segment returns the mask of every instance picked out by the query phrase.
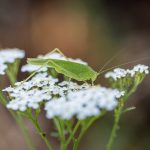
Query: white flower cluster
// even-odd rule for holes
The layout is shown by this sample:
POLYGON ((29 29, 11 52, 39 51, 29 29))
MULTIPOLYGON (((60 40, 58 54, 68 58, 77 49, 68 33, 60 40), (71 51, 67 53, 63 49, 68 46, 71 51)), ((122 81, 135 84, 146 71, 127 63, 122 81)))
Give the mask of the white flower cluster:
POLYGON ((113 72, 108 72, 105 74, 105 78, 113 78, 111 79, 116 80, 127 76, 134 77, 135 75, 135 74, 139 73, 144 74, 148 74, 149 72, 149 67, 144 65, 139 64, 139 65, 134 66, 133 69, 129 70, 129 69, 126 70, 121 68, 117 68, 112 71, 113 72))
POLYGON ((131 76, 132 77, 137 73, 145 74, 149 74, 149 67, 148 66, 139 64, 139 65, 134 66, 132 70, 127 70, 127 71, 131 76))
POLYGON ((109 89, 102 87, 98 86, 94 86, 89 88, 74 92, 70 92, 64 97, 56 98, 55 100, 47 102, 45 105, 46 115, 48 119, 52 119, 54 117, 59 117, 63 119, 68 120, 75 116, 79 119, 82 120, 88 117, 96 116, 100 115, 102 109, 103 111, 104 109, 109 111, 114 109, 117 105, 118 103, 117 98, 120 98, 123 94, 124 96, 124 92, 120 92, 117 90, 109 89))
POLYGON ((48 101, 52 100, 54 97, 64 97, 67 92, 69 91, 73 91, 83 89, 88 87, 89 85, 87 84, 79 85, 73 82, 66 81, 58 83, 58 79, 57 79, 50 76, 46 73, 38 73, 38 74, 34 76, 31 80, 24 82, 17 82, 15 85, 15 87, 9 87, 3 90, 4 91, 8 92, 11 100, 7 105, 7 108, 15 110, 25 111, 28 107, 35 109, 37 109, 40 105, 41 102, 48 101))
MULTIPOLYGON (((67 58, 61 54, 57 52, 53 52, 55 53, 49 53, 45 55, 40 55, 36 58, 49 59, 54 59, 63 60, 67 60, 73 62, 79 63, 87 65, 88 64, 80 59, 77 59, 67 58)), ((39 68, 42 66, 33 65, 31 64, 27 64, 25 65, 21 68, 22 73, 23 72, 32 72, 36 71, 40 69, 40 71, 47 71, 47 67, 45 67, 39 68)))
POLYGON ((111 78, 115 80, 119 79, 126 76, 127 75, 127 71, 125 69, 119 68, 114 69, 112 72, 108 72, 105 74, 105 78, 111 78))
POLYGON ((6 68, 7 70, 7 64, 9 64, 15 62, 16 59, 20 59, 24 58, 25 54, 24 51, 16 48, 12 48, 14 49, 6 49, 0 50, 0 75, 4 75, 5 73, 6 68))

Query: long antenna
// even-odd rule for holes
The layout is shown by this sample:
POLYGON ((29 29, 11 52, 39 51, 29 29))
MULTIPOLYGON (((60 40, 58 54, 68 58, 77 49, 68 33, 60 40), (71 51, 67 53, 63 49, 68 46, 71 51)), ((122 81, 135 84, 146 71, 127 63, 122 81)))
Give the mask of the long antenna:
POLYGON ((104 70, 98 73, 100 74, 104 73, 108 71, 117 67, 125 66, 126 65, 137 62, 144 60, 150 59, 150 57, 143 57, 145 58, 138 59, 125 63, 123 63, 119 65, 114 66, 110 68, 104 70))
POLYGON ((98 72, 99 74, 102 70, 103 72, 103 69, 115 59, 120 53, 124 51, 124 49, 120 50, 112 57, 107 61, 106 62, 98 72))

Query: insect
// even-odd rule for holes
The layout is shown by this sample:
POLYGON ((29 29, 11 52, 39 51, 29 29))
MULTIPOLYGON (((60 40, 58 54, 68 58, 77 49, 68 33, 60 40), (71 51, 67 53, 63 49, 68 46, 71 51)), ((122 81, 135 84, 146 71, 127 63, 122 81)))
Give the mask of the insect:
POLYGON ((47 66, 51 68, 54 68, 56 71, 57 72, 66 76, 71 79, 74 79, 78 81, 84 81, 91 80, 93 83, 97 78, 98 75, 100 75, 89 66, 84 64, 83 64, 75 62, 69 61, 59 49, 54 49, 51 53, 57 52, 61 54, 62 56, 66 58, 66 60, 53 59, 49 59, 33 58, 28 58, 28 63, 34 65, 47 66))
MULTIPOLYGON (((50 54, 56 52, 60 53, 66 60, 51 59, 33 58, 28 58, 28 61, 26 61, 30 64, 36 65, 40 65, 42 69, 42 67, 47 66, 55 69, 56 71, 57 72, 62 74, 71 79, 74 79, 78 81, 84 81, 91 80, 92 82, 92 83, 96 80, 99 75, 108 71, 115 68, 115 67, 119 67, 132 63, 143 60, 148 59, 149 59, 149 57, 144 58, 125 63, 118 65, 115 66, 107 69, 104 69, 118 54, 113 57, 103 65, 99 72, 94 71, 90 66, 83 64, 82 64, 75 62, 69 61, 65 55, 58 49, 57 48, 48 54, 50 54)), ((34 75, 34 73, 26 79, 27 80, 33 75, 34 75)))

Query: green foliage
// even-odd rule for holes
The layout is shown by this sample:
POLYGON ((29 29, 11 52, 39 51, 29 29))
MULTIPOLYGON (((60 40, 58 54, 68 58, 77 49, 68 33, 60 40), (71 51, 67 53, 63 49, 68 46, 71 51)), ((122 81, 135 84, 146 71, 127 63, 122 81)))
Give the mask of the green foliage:
POLYGON ((44 66, 47 65, 52 68, 54 68, 57 72, 62 74, 72 79, 74 79, 79 81, 83 81, 90 80, 95 81, 98 75, 98 73, 92 69, 92 68, 87 65, 82 64, 78 63, 65 60, 49 59, 43 59, 33 58, 29 58, 28 61, 29 64, 38 65, 44 66))

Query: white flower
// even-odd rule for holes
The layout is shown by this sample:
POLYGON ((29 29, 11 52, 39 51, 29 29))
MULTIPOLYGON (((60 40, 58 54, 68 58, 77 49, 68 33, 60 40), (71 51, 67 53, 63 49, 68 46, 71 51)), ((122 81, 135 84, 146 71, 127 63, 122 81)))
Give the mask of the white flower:
POLYGON ((148 68, 150 68, 148 66, 139 64, 139 65, 134 66, 133 70, 137 72, 148 74, 149 72, 148 68))
POLYGON ((25 54, 24 51, 16 48, 12 48, 14 49, 4 49, 0 50, 0 75, 4 75, 5 73, 6 68, 7 70, 7 64, 12 63, 14 63, 16 59, 20 59, 24 58, 25 54))
POLYGON ((113 78, 111 79, 115 80, 126 77, 127 76, 134 77, 134 76, 136 73, 147 74, 149 73, 149 67, 144 65, 139 64, 139 65, 134 66, 133 69, 129 70, 131 69, 124 70, 126 69, 117 68, 112 71, 113 72, 108 72, 105 74, 105 78, 113 78))
POLYGON ((7 108, 10 109, 14 110, 25 111, 29 108, 35 109, 40 108, 41 104, 45 105, 46 114, 47 118, 60 117, 60 118, 68 120, 75 116, 79 119, 84 119, 88 117, 95 116, 97 116, 102 112, 100 111, 104 109, 109 111, 114 109, 117 105, 118 103, 117 99, 123 95, 124 93, 117 90, 109 89, 98 86, 92 86, 88 84, 84 84, 80 85, 76 83, 69 81, 67 81, 59 82, 58 79, 54 78, 50 76, 46 72, 44 73, 38 73, 28 81, 23 82, 17 82, 14 87, 9 87, 2 91, 5 91, 9 93, 9 96, 11 100, 7 105, 7 108))
POLYGON ((114 72, 109 72, 105 74, 105 77, 108 78, 113 78, 115 80, 119 79, 126 76, 127 75, 127 71, 125 69, 117 68, 112 71, 114 72))
POLYGON ((20 59, 24 58, 25 55, 24 51, 16 48, 11 48, 13 49, 6 49, 0 50, 0 57, 2 62, 7 63, 13 63, 16 59, 20 59))
POLYGON ((7 108, 15 110, 25 111, 28 107, 35 109, 37 109, 40 105, 41 102, 49 101, 53 99, 55 98, 53 97, 63 97, 65 96, 67 92, 72 91, 88 88, 90 86, 87 84, 79 85, 76 83, 67 81, 65 82, 61 82, 59 83, 58 79, 48 75, 48 73, 44 72, 46 73, 37 73, 33 78, 28 81, 24 82, 25 81, 19 82, 18 81, 15 85, 15 87, 9 87, 3 90, 4 91, 8 92, 11 100, 7 105, 7 108))
POLYGON ((48 101, 45 105, 46 115, 48 119, 52 119, 54 117, 60 117, 60 118, 68 120, 75 116, 79 119, 84 119, 88 117, 94 116, 98 116, 103 109, 108 110, 108 111, 112 110, 116 107, 118 103, 117 98, 118 98, 124 93, 120 94, 121 93, 117 90, 109 89, 103 87, 97 86, 93 87, 91 87, 86 89, 82 89, 78 91, 73 91, 75 92, 70 91, 66 96, 66 97, 57 98, 57 99, 50 101, 48 101))
MULTIPOLYGON (((55 53, 49 53, 45 55, 40 55, 36 58, 49 59, 54 59, 63 60, 67 60, 73 62, 79 63, 87 65, 88 64, 80 59, 77 59, 67 58, 61 54, 57 52, 53 52, 55 53)), ((33 72, 38 70, 41 66, 34 65, 30 64, 27 64, 25 65, 21 68, 22 73, 23 72, 33 72)), ((42 72, 47 71, 47 67, 43 67, 38 71, 44 71, 42 72)))

